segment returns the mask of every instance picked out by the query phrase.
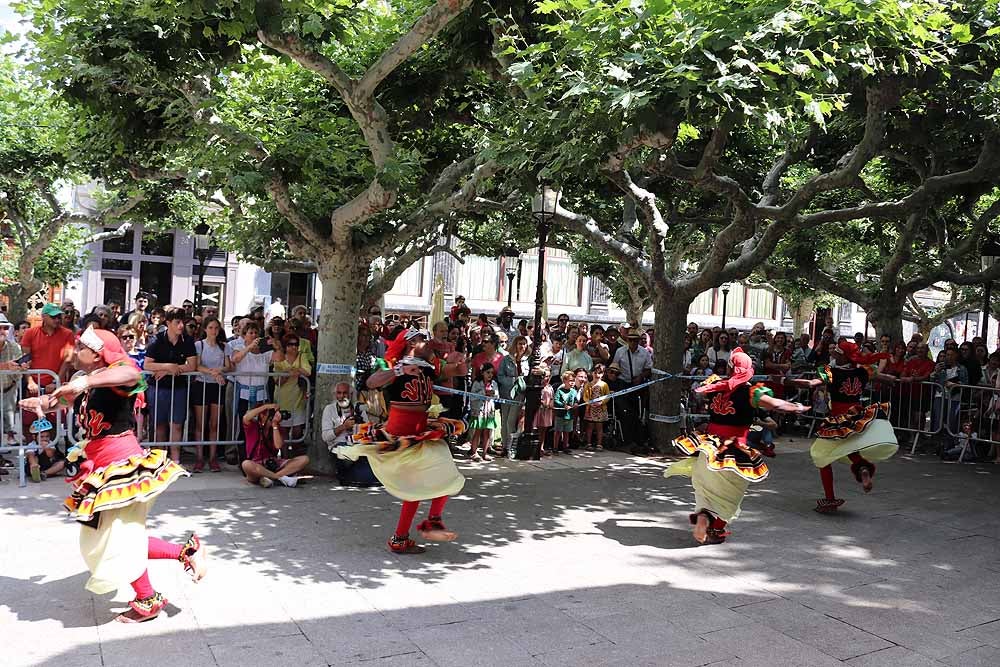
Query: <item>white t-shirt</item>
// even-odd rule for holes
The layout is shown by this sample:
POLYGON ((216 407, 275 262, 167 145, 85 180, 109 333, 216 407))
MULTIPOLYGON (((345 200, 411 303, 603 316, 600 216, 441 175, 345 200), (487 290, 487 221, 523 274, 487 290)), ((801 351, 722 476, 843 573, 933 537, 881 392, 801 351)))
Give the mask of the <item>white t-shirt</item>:
MULTIPOLYGON (((243 373, 268 373, 273 351, 268 351, 263 353, 248 353, 235 367, 235 380, 238 384, 241 399, 250 400, 254 392, 250 387, 256 387, 256 402, 267 400, 266 391, 267 378, 263 376, 255 376, 239 375, 243 373)), ((246 343, 241 337, 227 343, 226 354, 232 359, 235 352, 246 349, 246 343)))
POLYGON ((277 317, 284 319, 286 313, 284 305, 279 302, 272 302, 268 307, 266 311, 266 319, 268 323, 272 318, 277 317))

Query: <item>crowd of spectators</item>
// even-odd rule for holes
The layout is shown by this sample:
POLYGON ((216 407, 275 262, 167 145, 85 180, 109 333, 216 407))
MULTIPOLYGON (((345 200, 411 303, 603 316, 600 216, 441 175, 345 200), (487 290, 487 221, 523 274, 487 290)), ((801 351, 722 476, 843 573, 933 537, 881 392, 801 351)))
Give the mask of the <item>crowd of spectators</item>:
MULTIPOLYGON (((286 484, 308 463, 299 443, 314 410, 323 413, 321 438, 334 454, 359 421, 382 421, 388 415, 383 397, 364 383, 385 354, 388 342, 406 328, 427 326, 421 319, 386 315, 376 305, 366 310, 358 322, 355 383, 337 385, 334 397, 313 397, 308 389, 315 380, 317 332, 304 306, 297 306, 287 315, 280 300, 230 320, 228 332, 211 304, 198 312, 190 299, 177 306, 154 306, 150 295, 140 292, 126 313, 118 303, 97 306, 82 317, 71 301, 43 307, 40 326, 10 322, 0 313, 0 370, 32 369, 41 372, 26 377, 21 391, 29 396, 52 390, 54 377, 69 380, 75 336, 89 326, 116 332, 129 356, 147 372, 148 389, 137 415, 139 438, 168 448, 176 461, 187 451, 192 472, 219 471, 222 457, 241 466, 249 480, 268 486, 277 481, 286 484), (245 445, 221 452, 218 441, 239 440, 245 445), (207 447, 179 447, 179 442, 207 442, 207 447)), ((537 353, 532 350, 533 324, 506 307, 494 316, 472 313, 460 295, 444 321, 430 323, 430 346, 452 371, 438 385, 473 394, 438 392, 444 416, 467 420, 469 428, 463 442, 453 443, 475 463, 506 454, 525 429, 525 398, 530 385, 543 385, 532 425, 539 432, 540 455, 555 455, 577 448, 615 447, 638 453, 648 451, 648 388, 607 399, 613 393, 650 382, 653 369, 653 330, 572 321, 565 313, 541 326, 537 353)), ((979 337, 961 344, 949 339, 935 359, 919 333, 902 342, 885 336, 871 341, 859 332, 852 339, 868 351, 890 354, 878 364, 883 378, 872 385, 873 394, 893 403, 891 419, 904 439, 928 423, 932 429, 979 437, 958 422, 971 411, 967 385, 1000 389, 1000 352, 990 353, 979 337)), ((684 339, 683 367, 685 387, 691 390, 710 375, 726 376, 728 358, 737 345, 752 357, 757 372, 776 395, 811 403, 813 419, 826 415, 829 400, 823 387, 806 395, 787 388, 783 379, 813 372, 830 361, 830 349, 840 340, 829 320, 816 341, 806 334, 794 338, 758 323, 746 331, 688 324, 684 339)), ((64 454, 51 443, 54 432, 31 433, 34 416, 15 409, 15 375, 0 376, 0 425, 6 442, 13 441, 20 419, 22 438, 39 441, 39 452, 29 454, 28 471, 34 481, 62 471, 64 454)), ((756 431, 765 451, 789 421, 761 413, 756 431)), ((990 420, 991 440, 1000 440, 1000 401, 992 400, 979 411, 990 420)), ((687 413, 705 412, 700 395, 685 391, 687 413)), ((352 466, 334 458, 345 477, 352 466)))

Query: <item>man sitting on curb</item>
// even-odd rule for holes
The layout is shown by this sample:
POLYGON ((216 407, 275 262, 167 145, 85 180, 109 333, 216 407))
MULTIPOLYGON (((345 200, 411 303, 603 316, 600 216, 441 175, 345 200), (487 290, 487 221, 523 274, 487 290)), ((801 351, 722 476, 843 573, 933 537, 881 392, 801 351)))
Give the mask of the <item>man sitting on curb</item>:
POLYGON ((296 487, 299 478, 292 476, 305 468, 309 462, 308 455, 300 455, 288 460, 280 457, 284 442, 279 429, 283 417, 276 403, 266 403, 249 410, 243 417, 243 424, 246 440, 247 459, 242 462, 241 467, 249 483, 268 488, 276 481, 288 487, 296 487))

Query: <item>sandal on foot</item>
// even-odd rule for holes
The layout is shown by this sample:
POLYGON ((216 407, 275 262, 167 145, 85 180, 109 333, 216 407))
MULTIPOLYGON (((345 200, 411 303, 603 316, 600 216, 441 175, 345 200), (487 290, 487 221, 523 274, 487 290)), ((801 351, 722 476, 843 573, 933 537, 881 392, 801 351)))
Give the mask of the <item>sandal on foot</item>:
POLYGON ((823 514, 836 513, 839 507, 846 502, 842 499, 831 499, 823 498, 818 500, 817 501, 817 506, 813 509, 817 512, 823 514))
POLYGON ((213 460, 209 465, 210 471, 214 473, 221 472, 221 467, 217 460, 213 460))
POLYGON ((407 536, 399 537, 394 535, 387 542, 387 546, 392 553, 403 554, 420 554, 426 552, 425 548, 417 544, 407 536))
POLYGON ((482 461, 487 462, 492 462, 494 459, 494 457, 488 454, 484 454, 482 457, 482 461))
POLYGON ((417 530, 424 539, 435 542, 449 542, 454 541, 457 537, 457 533, 446 528, 443 523, 438 517, 434 519, 428 519, 422 522, 417 526, 417 530))
POLYGON ((483 461, 483 459, 481 455, 477 453, 475 454, 474 454, 470 457, 470 461, 473 462, 478 463, 483 461))
POLYGON ((182 548, 181 553, 178 559, 184 566, 184 570, 190 573, 192 580, 196 583, 203 579, 207 572, 207 550, 195 533, 191 533, 182 548))
POLYGON ((152 620, 158 616, 168 602, 160 593, 156 593, 152 596, 144 599, 137 598, 129 603, 129 610, 119 615, 115 620, 119 622, 128 624, 141 623, 152 620))

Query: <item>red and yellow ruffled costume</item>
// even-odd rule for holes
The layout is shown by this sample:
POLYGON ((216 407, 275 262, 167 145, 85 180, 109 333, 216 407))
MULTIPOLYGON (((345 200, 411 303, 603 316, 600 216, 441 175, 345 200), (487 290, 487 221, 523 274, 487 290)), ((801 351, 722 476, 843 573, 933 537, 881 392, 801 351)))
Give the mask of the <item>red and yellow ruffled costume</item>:
POLYGON ((720 530, 739 515, 741 504, 749 484, 762 481, 768 477, 769 470, 760 453, 747 445, 747 436, 754 414, 762 396, 774 394, 762 384, 749 385, 753 372, 752 359, 736 347, 731 356, 732 369, 729 379, 719 380, 715 375, 694 391, 713 395, 709 405, 710 418, 706 433, 684 434, 673 441, 674 446, 691 457, 670 465, 663 476, 690 476, 694 487, 697 513, 707 512, 718 521, 720 530))
MULTIPOLYGON (((146 450, 141 447, 134 433, 133 403, 146 387, 142 379, 133 387, 102 387, 89 389, 84 396, 79 419, 89 438, 70 451, 67 459, 79 463, 79 472, 66 480, 74 488, 62 505, 81 523, 80 551, 91 573, 85 588, 99 594, 127 587, 145 574, 147 567, 149 543, 144 522, 154 499, 180 477, 189 475, 184 469, 169 459, 164 450, 146 450)), ((124 353, 114 335, 103 331, 89 331, 101 340, 98 353, 111 368, 134 363, 124 353)), ((92 335, 89 345, 97 345, 92 335)))
MULTIPOLYGON (((818 370, 818 377, 831 386, 831 413, 816 429, 817 437, 810 450, 815 467, 822 468, 835 462, 852 463, 849 455, 859 453, 869 462, 885 460, 892 457, 898 449, 897 439, 888 417, 891 407, 889 401, 864 405, 860 401, 860 396, 866 381, 873 373, 872 367, 864 365, 849 371, 844 371, 826 366, 818 370), (856 400, 843 400, 848 397, 845 391, 857 396, 856 400)), ((841 343, 849 358, 864 361, 854 347, 841 343)))

